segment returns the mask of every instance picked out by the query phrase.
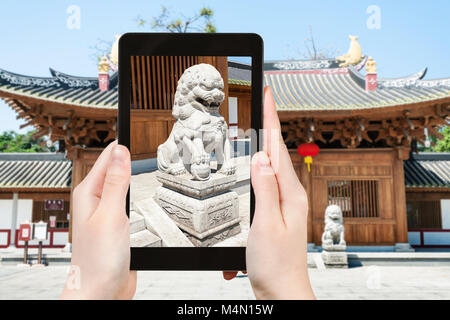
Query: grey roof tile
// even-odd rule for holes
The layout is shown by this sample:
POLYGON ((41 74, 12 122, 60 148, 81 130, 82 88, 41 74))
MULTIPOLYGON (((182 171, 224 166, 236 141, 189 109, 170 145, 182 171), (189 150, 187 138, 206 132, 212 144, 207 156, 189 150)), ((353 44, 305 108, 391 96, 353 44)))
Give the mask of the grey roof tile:
POLYGON ((450 188, 450 153, 422 153, 424 154, 412 155, 411 159, 404 161, 405 186, 409 188, 425 188, 429 187, 440 188, 450 188))
POLYGON ((45 154, 39 153, 35 154, 31 153, 23 154, 0 154, 0 188, 71 188, 71 182, 72 162, 64 158, 63 154, 45 154))

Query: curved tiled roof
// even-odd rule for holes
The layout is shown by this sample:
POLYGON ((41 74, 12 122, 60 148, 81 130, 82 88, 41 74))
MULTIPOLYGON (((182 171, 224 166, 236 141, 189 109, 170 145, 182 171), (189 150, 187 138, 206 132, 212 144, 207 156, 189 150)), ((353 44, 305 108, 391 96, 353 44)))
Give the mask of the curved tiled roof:
POLYGON ((423 154, 413 155, 410 160, 404 161, 404 166, 405 184, 407 188, 450 188, 450 153, 425 153, 423 154))
MULTIPOLYGON (((431 80, 414 79, 413 83, 406 85, 399 84, 395 87, 380 87, 373 91, 365 91, 365 78, 353 68, 333 68, 335 69, 275 71, 265 71, 265 83, 272 87, 275 101, 279 110, 344 110, 369 109, 413 103, 450 97, 450 79, 445 79, 430 83, 431 80)), ((422 75, 418 72, 417 76, 422 75)))
POLYGON ((64 154, 38 153, 5 153, 0 155, 0 189, 28 188, 56 188, 70 188, 71 182, 72 162, 64 158, 64 154))
POLYGON ((72 76, 50 69, 50 71, 53 77, 49 78, 22 76, 0 69, 0 91, 16 94, 23 96, 36 98, 70 104, 88 107, 107 107, 112 108, 117 107, 118 103, 117 80, 118 76, 117 72, 111 75, 110 80, 111 90, 101 92, 98 86, 98 80, 94 78, 72 76))
MULTIPOLYGON (((331 59, 304 60, 292 60, 282 61, 276 60, 268 61, 264 61, 264 70, 314 70, 333 69, 338 68, 342 61, 339 61, 335 58, 331 59)), ((368 59, 368 56, 363 56, 360 62, 353 66, 357 70, 361 70, 365 65, 368 59)))
MULTIPOLYGON (((85 107, 102 108, 118 108, 118 72, 113 73, 110 77, 109 91, 100 91, 97 78, 72 76, 49 68, 52 77, 34 77, 21 75, 13 73, 0 69, 0 91, 16 94, 27 97, 37 98, 42 100, 53 101, 65 104, 71 104, 85 107)), ((236 85, 251 86, 251 66, 245 64, 234 62, 230 62, 229 71, 229 83, 236 85)))

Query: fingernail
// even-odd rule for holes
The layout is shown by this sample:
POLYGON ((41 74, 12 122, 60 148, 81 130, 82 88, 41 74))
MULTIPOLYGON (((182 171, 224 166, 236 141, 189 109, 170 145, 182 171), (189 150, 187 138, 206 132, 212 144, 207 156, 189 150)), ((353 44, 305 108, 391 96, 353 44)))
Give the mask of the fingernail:
POLYGON ((127 158, 127 154, 122 146, 118 145, 117 145, 113 147, 113 148, 111 156, 111 159, 113 163, 118 163, 120 164, 125 162, 127 158))
POLYGON ((262 168, 266 168, 270 166, 270 159, 268 157, 266 152, 260 152, 258 155, 258 163, 257 161, 258 167, 262 168))

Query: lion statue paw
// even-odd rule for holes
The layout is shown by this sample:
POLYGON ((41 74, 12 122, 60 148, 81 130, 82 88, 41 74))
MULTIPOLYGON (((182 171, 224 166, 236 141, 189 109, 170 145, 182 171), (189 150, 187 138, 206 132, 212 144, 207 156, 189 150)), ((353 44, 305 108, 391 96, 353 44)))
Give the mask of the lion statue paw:
POLYGON ((232 163, 230 162, 228 162, 224 164, 220 170, 218 170, 218 172, 226 175, 231 175, 235 174, 236 170, 236 166, 232 163))
POLYGON ((186 169, 182 163, 175 163, 177 164, 172 164, 174 165, 170 168, 169 173, 173 175, 180 175, 185 173, 186 171, 186 169))
POLYGON ((204 164, 207 164, 209 167, 210 159, 210 155, 206 153, 199 153, 201 154, 196 154, 192 156, 192 162, 190 163, 198 165, 204 164))

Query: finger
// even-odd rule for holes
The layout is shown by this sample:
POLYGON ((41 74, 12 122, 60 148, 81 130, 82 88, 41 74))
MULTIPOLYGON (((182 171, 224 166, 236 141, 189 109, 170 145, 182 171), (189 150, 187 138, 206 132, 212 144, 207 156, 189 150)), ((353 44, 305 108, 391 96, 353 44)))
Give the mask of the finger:
POLYGON ((111 152, 110 162, 109 162, 104 181, 103 189, 99 206, 99 212, 109 214, 107 215, 121 214, 125 214, 125 209, 126 197, 129 185, 131 173, 131 167, 130 154, 127 148, 121 145, 115 145, 111 152))
POLYGON ((94 165, 86 176, 82 181, 75 189, 73 196, 73 208, 76 213, 74 216, 74 223, 76 224, 90 217, 98 206, 102 191, 107 167, 109 161, 112 148, 117 145, 117 141, 114 141, 106 147, 97 159, 94 165))
POLYGON ((233 279, 237 276, 238 272, 236 271, 223 271, 223 278, 226 280, 231 280, 233 279))
POLYGON ((253 224, 257 224, 270 226, 274 223, 280 223, 282 220, 279 203, 279 199, 278 186, 276 178, 270 163, 270 160, 265 152, 258 152, 252 157, 251 175, 252 184, 255 195, 255 214, 253 220, 253 224))
POLYGON ((272 140, 274 137, 277 141, 281 133, 281 129, 279 121, 275 103, 273 99, 272 91, 270 87, 266 86, 264 89, 263 117, 264 139, 263 146, 263 150, 267 152, 270 157, 271 151, 272 140))
POLYGON ((294 168, 287 148, 282 137, 280 123, 273 98, 271 87, 266 87, 264 99, 264 127, 267 138, 263 139, 266 143, 265 148, 269 154, 270 159, 275 172, 279 187, 279 193, 281 210, 287 223, 293 219, 297 223, 297 218, 303 216, 307 211, 307 200, 306 193, 298 178, 294 168))
POLYGON ((118 144, 117 140, 112 142, 105 148, 97 159, 94 165, 89 172, 82 182, 85 189, 89 194, 92 194, 99 198, 101 197, 104 180, 111 154, 111 150, 118 144))

